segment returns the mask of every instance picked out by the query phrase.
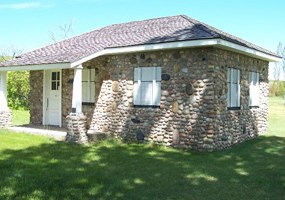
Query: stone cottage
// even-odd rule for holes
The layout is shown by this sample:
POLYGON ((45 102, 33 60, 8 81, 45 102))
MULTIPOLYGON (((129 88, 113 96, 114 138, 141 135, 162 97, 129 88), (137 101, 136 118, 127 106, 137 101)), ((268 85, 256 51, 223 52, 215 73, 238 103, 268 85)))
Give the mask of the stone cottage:
POLYGON ((0 63, 0 97, 1 101, 0 112, 0 127, 9 124, 11 113, 6 104, 6 72, 16 70, 29 70, 31 90, 30 97, 30 120, 31 124, 53 125, 67 128, 67 140, 82 143, 86 142, 89 136, 107 132, 114 137, 126 140, 142 140, 170 146, 206 151, 222 149, 255 137, 267 130, 268 122, 268 61, 279 61, 280 57, 274 53, 203 23, 183 15, 175 16, 112 25, 52 44, 17 57, 11 61, 0 63))

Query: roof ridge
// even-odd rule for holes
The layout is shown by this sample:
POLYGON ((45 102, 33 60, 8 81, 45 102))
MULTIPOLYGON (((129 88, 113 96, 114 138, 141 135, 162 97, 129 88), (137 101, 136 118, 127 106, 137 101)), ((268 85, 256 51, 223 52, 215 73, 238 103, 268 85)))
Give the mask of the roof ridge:
POLYGON ((140 22, 152 21, 160 19, 176 17, 181 16, 187 16, 182 14, 180 15, 168 16, 153 18, 141 20, 139 20, 128 22, 117 23, 105 26, 86 32, 76 35, 66 38, 60 40, 49 44, 44 45, 41 47, 35 49, 29 50, 31 51, 24 52, 20 55, 19 56, 19 57, 24 54, 36 51, 37 50, 41 50, 41 49, 56 45, 57 44, 70 40, 74 38, 79 37, 85 35, 87 35, 94 32, 98 32, 103 29, 110 27, 116 26, 117 25, 130 24, 140 22))
POLYGON ((275 55, 275 53, 260 46, 252 43, 239 37, 232 34, 224 31, 220 29, 214 27, 210 25, 200 21, 192 18, 186 15, 183 15, 184 18, 197 25, 198 23, 206 27, 198 27, 200 28, 204 31, 211 34, 210 30, 211 31, 213 32, 218 36, 215 38, 220 38, 228 41, 231 40, 235 40, 235 43, 239 43, 244 46, 245 45, 250 48, 256 49, 257 50, 261 50, 266 52, 272 55, 275 55))
POLYGON ((196 25, 204 25, 206 27, 212 28, 210 29, 209 30, 204 28, 204 27, 199 26, 199 28, 206 32, 210 34, 212 34, 213 31, 216 35, 221 35, 214 30, 211 29, 215 27, 213 27, 211 26, 198 20, 197 20, 186 15, 183 15, 181 16, 190 22, 196 25))

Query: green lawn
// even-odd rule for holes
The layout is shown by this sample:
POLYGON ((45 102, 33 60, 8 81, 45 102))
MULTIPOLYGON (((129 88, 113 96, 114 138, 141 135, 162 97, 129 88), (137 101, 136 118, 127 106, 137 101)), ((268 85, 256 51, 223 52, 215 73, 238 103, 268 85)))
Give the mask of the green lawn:
POLYGON ((29 111, 23 110, 13 110, 12 113, 13 111, 13 115, 12 122, 14 126, 17 126, 27 124, 29 124, 30 120, 30 116, 29 111))
POLYGON ((285 137, 285 102, 284 98, 280 97, 270 97, 269 106, 269 114, 270 112, 269 119, 269 126, 268 135, 272 135, 276 136, 285 137))
POLYGON ((271 110, 275 110, 270 115, 270 128, 268 134, 262 136, 224 151, 208 153, 202 153, 178 150, 150 145, 134 144, 125 144, 113 141, 106 141, 97 145, 85 146, 59 142, 43 137, 13 133, 2 130, 0 132, 0 199, 107 199, 132 199, 136 200, 155 199, 177 200, 188 199, 238 200, 242 199, 271 200, 285 199, 285 134, 282 128, 284 121, 284 108, 282 99, 272 98, 270 102, 271 110))

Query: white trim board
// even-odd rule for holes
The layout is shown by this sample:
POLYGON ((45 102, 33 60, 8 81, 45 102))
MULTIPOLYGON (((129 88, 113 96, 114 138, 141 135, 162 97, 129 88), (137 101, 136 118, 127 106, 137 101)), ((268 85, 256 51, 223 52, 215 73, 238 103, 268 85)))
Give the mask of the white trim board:
POLYGON ((57 63, 55 64, 48 64, 30 65, 22 65, 16 66, 0 67, 0 71, 20 71, 29 70, 42 70, 59 69, 64 69, 71 68, 71 67, 70 63, 57 63))

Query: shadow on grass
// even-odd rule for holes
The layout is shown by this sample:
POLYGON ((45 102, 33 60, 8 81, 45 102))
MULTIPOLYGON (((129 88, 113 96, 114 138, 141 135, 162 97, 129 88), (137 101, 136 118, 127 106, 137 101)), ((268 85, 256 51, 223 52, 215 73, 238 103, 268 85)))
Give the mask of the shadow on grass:
POLYGON ((170 199, 275 199, 282 199, 285 195, 285 174, 284 170, 285 158, 285 138, 279 137, 267 137, 263 136, 222 152, 206 153, 197 153, 181 151, 167 148, 136 144, 123 144, 112 141, 104 142, 95 146, 83 146, 56 142, 19 150, 6 149, 0 153, 0 199, 170 199))

